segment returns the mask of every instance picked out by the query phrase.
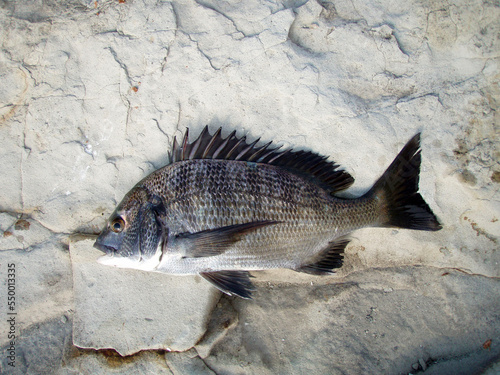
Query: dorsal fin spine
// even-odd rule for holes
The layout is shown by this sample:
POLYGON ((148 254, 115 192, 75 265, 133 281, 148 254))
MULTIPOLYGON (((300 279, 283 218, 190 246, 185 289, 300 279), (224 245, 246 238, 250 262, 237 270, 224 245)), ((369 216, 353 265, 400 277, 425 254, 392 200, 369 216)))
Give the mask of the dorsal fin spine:
POLYGON ((178 145, 176 137, 174 137, 173 145, 171 154, 172 156, 171 160, 172 162, 173 163, 179 161, 178 155, 179 145, 178 145))
POLYGON ((212 158, 214 159, 218 158, 217 157, 227 145, 229 142, 234 136, 236 132, 234 129, 233 132, 226 138, 221 146, 217 149, 212 158))
POLYGON ((258 148, 256 152, 249 156, 248 160, 250 161, 254 161, 256 157, 257 157, 267 149, 272 142, 270 142, 265 145, 259 148, 258 148))
POLYGON ((279 152, 278 150, 282 148, 282 145, 270 150, 265 154, 258 159, 257 162, 265 162, 265 159, 271 155, 275 152, 279 152))
POLYGON ((291 150, 292 149, 288 149, 284 151, 283 152, 278 154, 272 158, 266 163, 271 164, 280 158, 287 155, 291 150))
POLYGON ((175 136, 174 138, 172 151, 168 154, 172 163, 186 160, 203 159, 234 160, 260 163, 272 165, 286 169, 290 172, 300 175, 321 185, 332 193, 346 189, 355 181, 347 172, 337 168, 337 164, 327 161, 327 157, 308 151, 300 150, 294 152, 291 148, 280 151, 282 146, 271 147, 272 141, 260 147, 256 146, 260 138, 250 143, 246 143, 246 135, 240 138, 236 137, 236 130, 232 131, 226 138, 221 137, 222 129, 221 127, 211 136, 207 125, 195 141, 189 144, 189 130, 187 128, 182 141, 179 145, 175 136))
POLYGON ((258 139, 249 145, 242 151, 239 153, 235 159, 235 160, 239 160, 245 156, 249 151, 253 149, 255 145, 260 139, 259 137, 258 139))
POLYGON ((189 159, 192 160, 192 159, 196 159, 196 155, 201 143, 208 133, 208 126, 206 126, 201 133, 199 137, 195 141, 192 145, 189 155, 189 159))
POLYGON ((231 159, 231 157, 232 155, 241 143, 246 141, 246 136, 244 136, 240 139, 239 139, 232 149, 227 153, 227 159, 231 159))
MULTIPOLYGON (((207 158, 208 154, 209 156, 210 151, 214 145, 216 141, 219 137, 222 130, 221 126, 214 134, 208 144, 202 156, 203 159, 207 158)), ((208 125, 206 128, 208 129, 208 125)))
POLYGON ((186 160, 186 157, 185 152, 187 148, 188 142, 189 133, 189 129, 187 128, 185 133, 181 148, 181 160, 186 160))

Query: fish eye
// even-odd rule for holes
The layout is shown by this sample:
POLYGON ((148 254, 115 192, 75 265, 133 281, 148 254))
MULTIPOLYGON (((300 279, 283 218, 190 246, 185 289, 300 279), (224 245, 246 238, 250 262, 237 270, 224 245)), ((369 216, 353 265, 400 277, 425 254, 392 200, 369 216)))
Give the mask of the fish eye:
POLYGON ((111 230, 116 233, 118 233, 122 232, 125 226, 125 224, 124 220, 121 217, 115 218, 111 224, 111 230))

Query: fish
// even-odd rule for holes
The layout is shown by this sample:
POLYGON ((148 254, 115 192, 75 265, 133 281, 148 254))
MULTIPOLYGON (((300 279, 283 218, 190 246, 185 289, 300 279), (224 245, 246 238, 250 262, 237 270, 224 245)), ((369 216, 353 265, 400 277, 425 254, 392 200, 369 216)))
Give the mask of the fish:
POLYGON ((443 227, 418 191, 421 160, 420 133, 411 138, 387 169, 368 192, 356 198, 347 198, 339 194, 354 184, 354 178, 337 164, 326 157, 311 151, 287 149, 283 150, 270 142, 258 147, 260 138, 250 143, 246 141, 246 136, 238 137, 235 130, 223 138, 221 127, 211 135, 207 125, 194 141, 189 142, 189 127, 179 144, 175 136, 167 165, 153 172, 136 184, 116 207, 93 246, 106 254, 97 260, 104 265, 177 275, 199 275, 228 295, 249 299, 256 289, 250 279, 252 271, 282 268, 315 275, 329 275, 342 266, 346 247, 350 241, 349 233, 364 227, 390 227, 429 231, 437 231, 443 227))

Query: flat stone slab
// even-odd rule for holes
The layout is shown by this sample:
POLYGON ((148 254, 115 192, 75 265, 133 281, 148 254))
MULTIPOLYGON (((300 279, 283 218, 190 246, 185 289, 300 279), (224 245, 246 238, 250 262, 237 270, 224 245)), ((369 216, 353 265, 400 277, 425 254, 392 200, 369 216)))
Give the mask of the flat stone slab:
POLYGON ((208 320, 220 293, 208 283, 197 276, 173 276, 164 274, 117 268, 101 265, 96 260, 102 253, 92 247, 95 239, 71 240, 70 250, 73 272, 75 310, 73 328, 73 342, 77 347, 99 349, 112 348, 122 355, 129 355, 146 349, 163 349, 175 351, 184 351, 194 346, 205 332, 208 320))
MULTIPOLYGON (((183 368, 199 366, 200 358, 216 374, 257 374, 261 375, 290 374, 404 374, 412 373, 437 374, 464 374, 481 373, 489 366, 494 370, 498 364, 500 331, 498 301, 500 279, 468 274, 452 269, 418 266, 403 266, 392 268, 375 268, 354 272, 342 278, 320 277, 312 284, 304 284, 258 282, 252 301, 237 299, 231 301, 231 307, 238 316, 238 324, 213 346, 208 356, 196 346, 199 356, 190 359, 186 356, 167 356, 175 364, 182 362, 183 368)), ((219 304, 223 305, 224 295, 219 304)))

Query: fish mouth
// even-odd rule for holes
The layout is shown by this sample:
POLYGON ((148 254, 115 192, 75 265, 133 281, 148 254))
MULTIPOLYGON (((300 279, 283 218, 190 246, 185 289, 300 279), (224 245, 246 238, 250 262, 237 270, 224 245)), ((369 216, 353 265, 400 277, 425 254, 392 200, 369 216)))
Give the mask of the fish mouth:
POLYGON ((95 248, 107 254, 111 255, 115 253, 116 253, 117 249, 111 246, 102 244, 97 241, 96 241, 93 246, 95 248))

